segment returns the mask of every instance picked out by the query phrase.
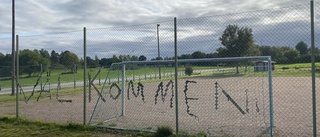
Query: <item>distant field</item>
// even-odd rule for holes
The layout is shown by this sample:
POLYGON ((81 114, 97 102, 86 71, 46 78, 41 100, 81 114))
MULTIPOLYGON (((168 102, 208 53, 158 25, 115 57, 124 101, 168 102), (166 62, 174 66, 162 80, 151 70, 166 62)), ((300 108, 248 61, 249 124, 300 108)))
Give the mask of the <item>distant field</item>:
MULTIPOLYGON (((74 81, 78 82, 83 81, 83 69, 78 69, 76 73, 71 72, 70 69, 56 69, 50 71, 50 77, 47 77, 47 72, 43 72, 42 79, 39 80, 39 85, 42 81, 43 85, 47 80, 49 78, 51 84, 55 84, 58 83, 58 78, 60 77, 60 83, 74 82, 74 81)), ((311 63, 299 63, 297 64, 276 64, 275 69, 276 70, 272 72, 272 76, 295 76, 300 77, 311 76, 311 63)), ((230 75, 235 76, 248 76, 246 75, 255 76, 260 76, 262 73, 255 73, 253 66, 244 67, 246 66, 240 66, 239 69, 241 75, 233 75, 232 72, 235 72, 235 67, 207 66, 193 66, 193 70, 199 70, 220 69, 229 68, 229 70, 219 71, 222 73, 202 73, 201 76, 225 77, 230 75)), ((126 70, 126 77, 134 77, 138 78, 139 75, 142 78, 149 78, 158 77, 159 72, 158 67, 142 67, 130 70, 126 70)), ((39 72, 35 72, 32 77, 28 77, 25 74, 20 76, 20 86, 30 86, 34 85, 39 77, 39 72)), ((108 68, 102 68, 100 75, 95 79, 98 80, 104 81, 109 70, 108 68)), ((111 70, 109 74, 108 78, 121 78, 121 70, 111 70)), ((175 68, 171 67, 161 67, 161 74, 173 74, 175 68)), ((0 80, 1 88, 11 88, 11 79, 0 80)), ((87 73, 92 75, 92 77, 97 74, 99 68, 88 68, 87 73)), ((320 63, 316 63, 317 68, 315 69, 318 74, 320 71, 320 63)), ((184 67, 180 67, 177 71, 184 71, 184 67)), ((201 73, 193 73, 197 75, 201 73)))

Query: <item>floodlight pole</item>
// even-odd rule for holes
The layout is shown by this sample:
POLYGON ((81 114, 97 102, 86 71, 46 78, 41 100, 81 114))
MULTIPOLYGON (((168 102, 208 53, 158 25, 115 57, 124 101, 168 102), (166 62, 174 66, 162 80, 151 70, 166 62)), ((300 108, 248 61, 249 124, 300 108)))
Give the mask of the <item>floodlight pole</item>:
POLYGON ((312 72, 312 104, 313 120, 313 136, 316 137, 317 135, 317 127, 316 110, 316 94, 315 77, 315 59, 314 48, 315 50, 314 41, 314 5, 313 0, 311 0, 310 3, 311 27, 311 56, 312 72))
POLYGON ((12 91, 11 95, 14 95, 15 93, 15 0, 12 0, 12 56, 11 54, 12 58, 12 81, 11 86, 12 84, 12 91))
MULTIPOLYGON (((159 40, 159 28, 160 24, 157 24, 157 38, 158 52, 158 60, 160 60, 160 53, 159 40)), ((161 79, 161 69, 159 64, 159 79, 161 79)))

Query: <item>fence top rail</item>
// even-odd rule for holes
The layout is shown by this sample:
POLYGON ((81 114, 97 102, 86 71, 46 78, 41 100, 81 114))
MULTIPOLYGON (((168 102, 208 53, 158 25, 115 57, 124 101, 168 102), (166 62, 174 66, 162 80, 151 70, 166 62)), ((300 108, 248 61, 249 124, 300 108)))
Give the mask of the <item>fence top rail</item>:
MULTIPOLYGON (((271 56, 250 56, 246 57, 234 57, 216 58, 209 58, 191 59, 177 59, 178 63, 182 63, 197 62, 220 62, 225 61, 223 62, 240 61, 257 60, 271 60, 271 56)), ((132 64, 141 64, 158 63, 160 64, 165 63, 173 63, 176 61, 174 60, 155 60, 151 61, 126 61, 117 63, 113 63, 113 65, 117 65, 132 64)))

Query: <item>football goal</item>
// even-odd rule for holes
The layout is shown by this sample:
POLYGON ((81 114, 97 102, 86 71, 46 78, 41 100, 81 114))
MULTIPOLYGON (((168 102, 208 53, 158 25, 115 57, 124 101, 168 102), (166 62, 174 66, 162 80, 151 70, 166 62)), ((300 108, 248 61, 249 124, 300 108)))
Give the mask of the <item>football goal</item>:
POLYGON ((273 132, 273 114, 272 91, 272 71, 274 68, 274 64, 269 56, 256 56, 252 57, 205 58, 201 59, 180 59, 176 62, 172 60, 138 61, 129 61, 113 64, 108 68, 108 72, 98 99, 90 119, 89 124, 112 128, 142 130, 155 131, 157 127, 166 125, 181 131, 187 131, 191 133, 205 132, 210 136, 228 135, 245 136, 257 136, 265 134, 269 134, 273 132))

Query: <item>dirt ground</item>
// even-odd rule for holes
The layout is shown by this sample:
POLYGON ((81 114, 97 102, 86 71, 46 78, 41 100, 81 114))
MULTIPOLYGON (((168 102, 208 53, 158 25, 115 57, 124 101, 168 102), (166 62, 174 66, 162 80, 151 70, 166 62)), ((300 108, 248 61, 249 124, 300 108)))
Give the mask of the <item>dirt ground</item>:
MULTIPOLYGON (((230 135, 237 136, 262 136, 266 135, 270 122, 269 107, 268 80, 264 77, 240 77, 236 78, 223 78, 219 79, 205 78, 184 79, 178 81, 179 130, 187 132, 205 132, 210 136, 230 135), (197 83, 188 83, 187 92, 187 103, 186 105, 185 86, 186 79, 197 83), (214 88, 218 82, 218 88, 214 88), (189 105, 189 114, 187 113, 189 105), (216 91, 218 99, 216 99, 216 91), (228 97, 224 93, 229 95, 228 97)), ((129 95, 130 101, 126 90, 125 95, 125 116, 121 116, 121 95, 116 99, 111 98, 109 92, 109 88, 106 89, 104 95, 106 102, 99 100, 96 110, 90 122, 92 124, 102 124, 113 127, 122 128, 154 130, 161 125, 167 125, 171 126, 175 129, 176 120, 175 117, 175 93, 173 97, 172 108, 170 107, 172 94, 171 85, 169 87, 163 101, 160 88, 157 98, 157 103, 155 104, 156 93, 160 82, 143 84, 144 102, 141 95, 135 97, 130 87, 129 95)), ((312 109, 311 78, 307 77, 273 77, 273 98, 275 135, 284 136, 312 136, 312 109)), ((29 101, 27 105, 23 100, 19 101, 19 110, 20 116, 52 122, 57 122, 66 123, 70 122, 83 123, 83 94, 78 95, 58 97, 62 99, 72 100, 72 102, 58 102, 53 94, 51 101, 49 97, 41 98, 38 102, 34 99, 29 101)), ((9 102, 0 104, 1 109, 0 116, 15 116, 15 102, 9 102)), ((93 100, 89 103, 87 98, 86 115, 86 121, 89 122, 91 115, 96 104, 97 94, 92 91, 93 100)), ((163 93, 165 93, 166 86, 169 81, 163 81, 163 93)), ((118 91, 114 87, 111 92, 114 98, 118 91)), ((320 90, 319 78, 317 80, 317 91, 320 90)), ((134 91, 137 92, 137 82, 134 82, 134 91)), ((316 108, 319 109, 319 104, 316 108)), ((320 112, 317 112, 318 117, 320 112)))

